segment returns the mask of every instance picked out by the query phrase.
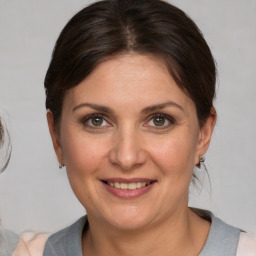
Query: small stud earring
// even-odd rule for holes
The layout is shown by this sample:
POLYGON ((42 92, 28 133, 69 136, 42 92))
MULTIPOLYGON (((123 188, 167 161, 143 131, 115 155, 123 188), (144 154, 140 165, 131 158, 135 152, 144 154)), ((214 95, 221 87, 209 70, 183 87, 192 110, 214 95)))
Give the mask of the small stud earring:
POLYGON ((193 175, 194 181, 199 181, 199 183, 198 184, 194 183, 194 186, 195 184, 197 189, 198 187, 201 192, 203 186, 205 182, 205 174, 208 178, 209 190, 211 194, 212 188, 211 182, 208 170, 205 163, 206 159, 206 157, 204 156, 200 156, 199 159, 199 163, 194 166, 198 167, 194 169, 193 175), (201 170, 204 169, 204 171, 201 170))
POLYGON ((59 163, 59 167, 61 170, 64 166, 65 168, 65 164, 59 163))
POLYGON ((205 162, 206 159, 205 156, 200 156, 199 163, 196 165, 200 170, 201 168, 202 163, 205 167, 204 161, 205 162))

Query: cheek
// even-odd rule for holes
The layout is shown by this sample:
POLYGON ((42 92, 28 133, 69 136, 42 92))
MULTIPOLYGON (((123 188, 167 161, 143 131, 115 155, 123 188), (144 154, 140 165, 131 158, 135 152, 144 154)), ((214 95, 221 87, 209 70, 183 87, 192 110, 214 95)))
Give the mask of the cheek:
POLYGON ((62 144, 63 151, 63 155, 65 162, 68 171, 78 175, 84 175, 89 174, 95 171, 105 158, 107 150, 106 151, 107 147, 102 139, 95 137, 91 138, 90 136, 85 136, 82 132, 79 136, 79 133, 66 133, 65 138, 67 138, 62 144))
POLYGON ((171 136, 166 137, 152 143, 150 152, 151 158, 154 162, 154 163, 160 167, 164 175, 175 175, 180 176, 181 174, 188 173, 192 175, 194 164, 194 160, 196 152, 196 141, 193 136, 188 133, 176 133, 171 136))
POLYGON ((65 161, 69 182, 74 193, 83 206, 87 209, 91 208, 90 202, 98 202, 97 197, 98 193, 96 184, 97 182, 97 175, 99 174, 98 170, 106 170, 101 167, 103 166, 107 166, 105 161, 106 159, 106 150, 107 146, 105 140, 94 138, 96 137, 84 136, 83 132, 79 134, 78 132, 74 133, 65 133, 65 139, 62 144, 64 161, 65 161))

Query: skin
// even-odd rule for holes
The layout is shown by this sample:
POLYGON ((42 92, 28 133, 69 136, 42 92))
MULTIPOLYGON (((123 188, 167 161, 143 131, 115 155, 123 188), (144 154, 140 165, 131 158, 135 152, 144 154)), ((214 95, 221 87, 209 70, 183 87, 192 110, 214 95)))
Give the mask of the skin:
POLYGON ((53 124, 53 117, 51 112, 47 113, 49 127, 58 160, 66 165, 68 177, 74 193, 86 209, 90 227, 88 231, 83 234, 82 240, 84 255, 106 255, 198 255, 204 245, 210 227, 210 223, 200 218, 188 208, 188 189, 191 179, 194 166, 198 164, 200 156, 205 154, 209 145, 216 119, 216 115, 212 113, 203 127, 199 127, 196 111, 195 104, 176 84, 162 61, 152 56, 133 54, 126 54, 113 57, 99 64, 92 73, 77 86, 67 91, 64 99, 61 120, 60 130, 56 131, 53 124), (108 191, 102 180, 113 179, 149 179, 154 181, 149 190, 145 193, 134 198, 121 198, 108 191), (94 125, 96 121, 100 122, 99 126, 94 125), (91 118, 92 113, 99 116, 91 118))

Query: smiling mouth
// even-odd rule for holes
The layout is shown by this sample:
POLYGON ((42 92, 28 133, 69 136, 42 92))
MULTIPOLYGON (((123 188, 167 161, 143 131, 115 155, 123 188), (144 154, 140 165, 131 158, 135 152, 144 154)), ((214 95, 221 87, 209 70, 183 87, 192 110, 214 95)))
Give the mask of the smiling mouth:
POLYGON ((112 187, 123 190, 134 190, 149 186, 150 185, 156 182, 157 181, 141 182, 131 182, 127 183, 123 182, 116 182, 102 181, 106 184, 111 187, 112 187))

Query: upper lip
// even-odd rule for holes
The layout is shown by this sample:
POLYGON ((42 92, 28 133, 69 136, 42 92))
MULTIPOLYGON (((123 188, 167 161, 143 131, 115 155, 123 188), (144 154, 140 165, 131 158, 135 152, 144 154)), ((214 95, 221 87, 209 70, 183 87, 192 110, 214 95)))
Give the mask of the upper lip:
POLYGON ((128 178, 130 179, 124 178, 108 178, 104 179, 101 179, 101 181, 110 182, 114 182, 127 183, 142 182, 151 182, 156 181, 155 179, 143 178, 128 178))

